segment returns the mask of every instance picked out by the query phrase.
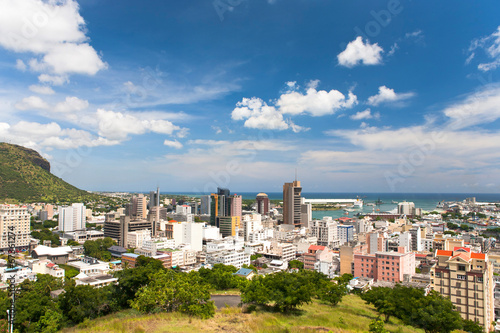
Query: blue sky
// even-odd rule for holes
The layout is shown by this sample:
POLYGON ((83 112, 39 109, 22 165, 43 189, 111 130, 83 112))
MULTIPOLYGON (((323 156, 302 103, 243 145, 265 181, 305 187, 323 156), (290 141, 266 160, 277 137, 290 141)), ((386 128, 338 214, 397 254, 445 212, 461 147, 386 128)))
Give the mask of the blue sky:
POLYGON ((35 0, 0 0, 0 140, 35 148, 52 163, 52 172, 78 187, 90 190, 118 190, 147 191, 159 185, 163 191, 209 192, 221 185, 235 191, 280 191, 283 183, 294 179, 295 168, 306 192, 500 192, 500 77, 500 6, 495 0, 478 3, 447 1, 432 4, 412 1, 248 0, 139 1, 115 0, 47 1, 35 0))

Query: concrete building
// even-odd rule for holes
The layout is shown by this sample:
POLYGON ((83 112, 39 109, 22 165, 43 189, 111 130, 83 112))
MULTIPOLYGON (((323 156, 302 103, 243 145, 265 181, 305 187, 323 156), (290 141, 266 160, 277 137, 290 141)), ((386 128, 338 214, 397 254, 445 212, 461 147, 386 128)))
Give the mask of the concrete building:
POLYGON ((83 244, 88 240, 92 240, 103 239, 104 237, 104 232, 96 230, 79 230, 77 231, 69 232, 65 232, 62 234, 62 238, 70 239, 75 241, 81 244, 83 244))
POLYGON ((128 233, 127 240, 127 247, 130 248, 140 248, 143 246, 143 242, 151 239, 151 231, 148 229, 144 229, 140 230, 134 231, 128 233))
POLYGON ((201 223, 177 222, 171 221, 162 225, 162 228, 165 228, 165 234, 168 239, 174 239, 177 245, 184 244, 188 244, 192 250, 198 251, 202 250, 203 237, 204 225, 201 223))
POLYGON ((240 251, 232 250, 234 251, 227 250, 223 250, 225 251, 209 252, 206 255, 206 262, 211 265, 220 263, 221 264, 234 266, 238 268, 242 268, 243 264, 250 265, 250 255, 244 251, 240 251))
POLYGON ((354 253, 354 277, 365 277, 374 279, 374 281, 379 281, 400 282, 404 280, 404 275, 412 276, 415 272, 415 254, 412 252, 404 252, 404 248, 400 246, 400 252, 377 252, 374 254, 370 254, 354 253))
POLYGON ((338 234, 339 244, 342 245, 353 240, 354 234, 354 227, 350 225, 338 225, 338 234))
POLYGON ((132 217, 132 219, 146 219, 147 217, 147 199, 142 193, 135 196, 134 195, 131 199, 130 208, 130 217, 132 217))
POLYGON ((211 215, 211 196, 209 195, 202 195, 204 196, 201 196, 200 215, 211 215))
POLYGON ((84 273, 88 276, 97 275, 101 275, 109 273, 110 269, 109 263, 107 262, 100 261, 94 258, 88 257, 84 257, 79 260, 70 261, 66 264, 79 270, 80 273, 84 273))
POLYGON ((33 259, 35 260, 31 260, 28 262, 28 266, 34 274, 47 274, 52 276, 58 278, 64 279, 65 275, 65 270, 61 268, 56 264, 52 263, 50 260, 44 259, 45 260, 33 259))
POLYGON ((268 195, 265 193, 258 193, 256 197, 257 213, 261 214, 262 215, 269 215, 270 207, 270 201, 268 195))
POLYGON ((59 209, 59 218, 58 216, 59 226, 58 224, 59 231, 68 232, 85 229, 86 221, 86 214, 85 216, 86 207, 81 203, 74 203, 70 206, 60 206, 59 209))
POLYGON ((305 198, 301 198, 301 216, 301 225, 307 228, 312 220, 312 204, 310 203, 305 203, 305 198))
POLYGON ((54 248, 42 245, 39 245, 31 251, 31 255, 33 259, 38 259, 42 260, 47 259, 54 263, 59 264, 66 264, 73 253, 73 249, 71 247, 67 246, 58 247, 54 248))
POLYGON ((404 215, 411 216, 415 215, 415 206, 413 202, 407 202, 406 201, 398 203, 398 214, 400 215, 404 215))
POLYGON ((260 214, 246 214, 248 215, 244 215, 241 222, 243 231, 244 239, 245 241, 249 241, 250 237, 251 234, 257 231, 259 231, 263 229, 262 221, 261 216, 260 214))
POLYGON ((367 250, 369 254, 373 254, 377 252, 383 252, 387 251, 386 245, 386 241, 385 236, 377 232, 371 232, 369 233, 368 233, 366 238, 367 246, 367 250))
POLYGON ((12 232, 16 233, 16 239, 15 241, 16 249, 24 249, 29 247, 31 235, 30 230, 30 215, 26 206, 10 205, 4 205, 0 205, 0 228, 1 232, 0 249, 5 250, 9 248, 8 236, 9 232, 9 227, 13 228, 12 232))
POLYGON ((152 226, 152 222, 144 219, 140 220, 131 220, 130 216, 124 215, 120 216, 120 220, 115 220, 113 215, 109 220, 107 215, 106 220, 104 224, 104 236, 109 237, 117 241, 118 245, 123 247, 127 247, 128 245, 127 237, 129 232, 137 231, 146 229, 151 230, 152 226))
POLYGON ((406 252, 412 251, 412 234, 409 232, 401 232, 399 236, 399 246, 404 247, 406 252))
POLYGON ((331 248, 338 248, 340 244, 338 234, 338 226, 337 222, 332 219, 332 217, 326 216, 321 220, 312 220, 310 223, 310 229, 312 236, 317 238, 317 244, 321 246, 327 246, 331 248))
POLYGON ((301 213, 301 194, 302 188, 300 182, 296 180, 290 183, 285 183, 283 186, 283 224, 293 225, 297 228, 300 228, 302 226, 301 213))
POLYGON ((422 251, 422 244, 421 240, 422 238, 422 234, 420 226, 416 225, 409 230, 409 232, 411 235, 411 250, 414 251, 418 251, 416 252, 422 251))
POLYGON ((242 197, 243 196, 234 194, 235 195, 231 196, 229 201, 230 203, 230 216, 236 216, 240 218, 241 221, 242 215, 242 197))
POLYGON ((182 215, 192 214, 192 207, 188 205, 177 205, 176 208, 176 214, 184 214, 182 215))
POLYGON ((241 224, 240 217, 238 216, 218 216, 216 220, 216 225, 220 230, 222 237, 235 236, 237 235, 237 230, 241 228, 241 224))
POLYGON ((456 306, 456 310, 461 314, 462 318, 478 322, 488 333, 492 328, 491 322, 494 321, 494 293, 493 266, 489 261, 487 254, 471 252, 469 248, 459 247, 452 251, 442 250, 436 250, 436 256, 437 262, 431 269, 431 287, 435 290, 451 300, 452 303, 456 306))

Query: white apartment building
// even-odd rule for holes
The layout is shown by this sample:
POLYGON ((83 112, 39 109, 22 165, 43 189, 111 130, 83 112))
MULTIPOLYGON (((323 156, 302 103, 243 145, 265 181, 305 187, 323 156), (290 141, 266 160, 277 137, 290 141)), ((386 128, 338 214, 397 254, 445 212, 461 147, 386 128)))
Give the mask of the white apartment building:
POLYGON ((74 267, 79 270, 80 273, 83 273, 88 276, 108 274, 110 270, 109 263, 107 262, 100 261, 94 258, 89 257, 85 257, 80 260, 72 261, 68 261, 67 265, 74 267))
POLYGON ((0 249, 5 250, 9 248, 8 239, 9 227, 14 227, 13 233, 14 232, 16 236, 15 244, 17 249, 22 248, 27 248, 30 243, 30 215, 26 206, 10 205, 0 205, 0 228, 1 232, 0 249))
POLYGON ((405 252, 409 252, 412 251, 412 234, 408 232, 401 232, 399 236, 399 246, 405 247, 405 252))
POLYGON ((157 251, 163 249, 172 249, 176 247, 176 242, 174 239, 160 238, 150 239, 152 238, 145 240, 144 240, 141 247, 143 251, 144 250, 152 254, 156 254, 157 251))
POLYGON ((312 220, 309 224, 312 236, 317 238, 317 244, 323 246, 327 246, 331 248, 339 248, 338 226, 337 222, 333 220, 331 216, 326 216, 321 220, 312 220))
POLYGON ((271 247, 268 251, 267 253, 268 253, 281 258, 281 260, 286 261, 288 261, 296 259, 296 247, 294 244, 288 243, 272 242, 271 247))
POLYGON ((217 240, 210 242, 207 243, 206 248, 206 252, 217 252, 225 250, 234 250, 238 251, 244 248, 244 241, 231 237, 227 237, 221 240, 217 240))
POLYGON ((430 238, 422 238, 421 241, 421 245, 422 251, 431 251, 429 250, 433 249, 433 245, 434 237, 430 238))
POLYGON ((152 239, 151 238, 151 231, 148 229, 142 229, 144 230, 139 230, 131 232, 128 233, 127 240, 127 247, 130 248, 141 248, 143 245, 144 241, 152 239))
POLYGON ((36 260, 31 260, 28 262, 28 266, 34 274, 48 274, 54 277, 59 278, 64 278, 65 276, 65 270, 61 268, 57 265, 46 259, 42 260, 34 259, 36 260))
POLYGON ((203 233, 202 235, 203 239, 210 240, 217 240, 221 238, 220 231, 217 227, 206 224, 205 224, 202 229, 203 233))
POLYGON ((235 251, 223 250, 225 251, 210 252, 206 254, 206 262, 211 265, 221 263, 219 264, 230 265, 240 268, 245 264, 250 265, 250 254, 246 253, 243 251, 235 251))
POLYGON ((203 235, 203 223, 187 222, 181 222, 179 223, 169 223, 169 228, 171 225, 172 231, 172 236, 175 241, 176 245, 185 244, 189 244, 192 250, 198 251, 202 251, 203 235))
POLYGON ((59 231, 68 232, 85 229, 86 221, 86 207, 81 203, 74 203, 70 206, 59 206, 59 215, 58 219, 59 223, 59 231))
POLYGON ((248 214, 243 216, 241 222, 243 226, 243 230, 244 240, 249 242, 250 234, 263 229, 262 221, 261 219, 261 215, 259 214, 253 213, 255 214, 248 214))
POLYGON ((181 214, 185 215, 190 214, 192 213, 191 208, 191 206, 187 205, 177 205, 176 208, 176 214, 181 214))
POLYGON ((247 242, 251 243, 255 243, 265 241, 263 240, 273 239, 274 235, 274 229, 266 228, 250 233, 248 237, 247 242))

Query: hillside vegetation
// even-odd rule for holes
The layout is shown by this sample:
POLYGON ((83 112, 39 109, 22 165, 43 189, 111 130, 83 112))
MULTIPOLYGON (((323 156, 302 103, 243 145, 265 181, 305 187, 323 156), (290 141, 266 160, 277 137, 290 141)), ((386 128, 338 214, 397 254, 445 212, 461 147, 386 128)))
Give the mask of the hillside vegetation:
MULTIPOLYGON (((210 332, 327 332, 368 332, 371 321, 377 318, 378 314, 372 307, 368 305, 356 295, 347 295, 335 308, 315 300, 311 303, 301 307, 302 311, 298 314, 289 315, 277 313, 264 312, 242 313, 241 308, 224 308, 217 312, 214 318, 204 320, 190 317, 179 313, 165 313, 150 315, 142 315, 138 312, 133 310, 127 310, 92 321, 85 322, 74 328, 63 330, 63 332, 210 332)), ((391 332, 410 333, 424 331, 409 326, 405 326, 397 319, 391 319, 389 323, 385 324, 385 329, 391 332)))
POLYGON ((91 200, 98 198, 99 196, 77 188, 50 173, 50 163, 37 152, 31 149, 16 145, 5 143, 0 143, 0 201, 41 202, 79 202, 91 200))

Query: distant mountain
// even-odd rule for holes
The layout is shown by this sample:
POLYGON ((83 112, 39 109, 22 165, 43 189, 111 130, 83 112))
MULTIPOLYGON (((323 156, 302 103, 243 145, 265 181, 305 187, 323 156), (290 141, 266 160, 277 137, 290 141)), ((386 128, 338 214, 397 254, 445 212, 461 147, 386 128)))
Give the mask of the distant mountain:
POLYGON ((99 196, 77 188, 50 173, 50 163, 34 150, 20 146, 6 143, 0 143, 0 202, 10 198, 22 202, 79 202, 86 201, 98 198, 99 196))

